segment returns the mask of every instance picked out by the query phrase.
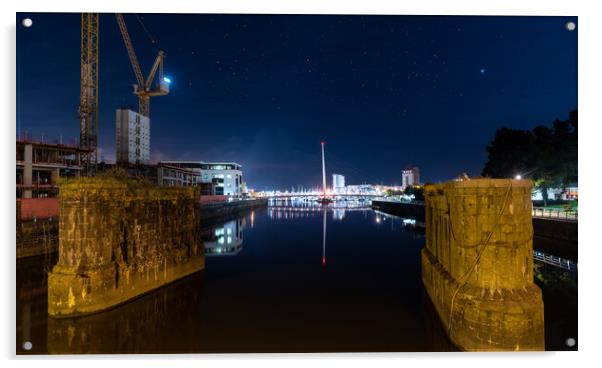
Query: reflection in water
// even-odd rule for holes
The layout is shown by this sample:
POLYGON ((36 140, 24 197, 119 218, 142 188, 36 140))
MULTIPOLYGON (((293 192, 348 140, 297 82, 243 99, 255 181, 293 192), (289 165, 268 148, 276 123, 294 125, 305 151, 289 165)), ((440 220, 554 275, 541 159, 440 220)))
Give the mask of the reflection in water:
POLYGON ((327 219, 327 215, 326 211, 323 211, 323 225, 322 244, 322 265, 325 266, 326 264, 326 231, 327 219))
POLYGON ((408 218, 404 218, 400 217, 376 210, 375 209, 376 222, 379 223, 383 222, 387 219, 391 219, 391 226, 394 226, 395 223, 400 222, 404 229, 415 238, 423 239, 425 232, 425 223, 414 219, 408 218))
MULTIPOLYGON (((337 203, 326 207, 305 203, 298 206, 291 202, 262 210, 256 210, 214 225, 203 232, 208 257, 205 270, 108 311, 75 319, 49 319, 46 312, 46 270, 51 268, 57 259, 18 260, 17 268, 17 353, 195 353, 441 351, 454 350, 422 285, 420 269, 420 251, 424 244, 417 224, 352 204, 347 208, 336 208, 337 203), (26 352, 21 345, 26 341, 32 342, 32 349, 26 352), (316 263, 322 243, 322 262, 316 263), (237 255, 230 258, 211 255, 237 255), (328 268, 326 249, 328 240, 328 268)), ((567 349, 563 342, 569 337, 576 337, 576 279, 554 271, 551 265, 541 265, 536 274, 544 295, 546 326, 546 348, 567 349)))
POLYGON ((75 319, 60 319, 48 318, 48 352, 61 354, 74 353, 177 353, 191 353, 203 350, 203 320, 211 317, 203 315, 201 305, 203 282, 203 273, 199 272, 182 280, 128 303, 111 310, 75 319))
POLYGON ((369 202, 357 200, 350 200, 342 202, 334 202, 325 206, 314 201, 306 200, 293 200, 295 199, 275 200, 273 199, 269 201, 269 216, 273 219, 286 219, 307 218, 322 213, 325 208, 328 211, 332 211, 332 220, 343 221, 346 213, 355 211, 366 212, 371 211, 371 207, 369 202))
MULTIPOLYGON (((246 224, 245 218, 238 218, 240 219, 231 220, 213 228, 202 236, 202 240, 204 241, 205 253, 208 257, 213 256, 236 255, 242 251, 243 237, 243 231, 246 224)), ((251 214, 251 224, 254 220, 254 211, 251 214)))
POLYGON ((576 274, 578 266, 576 262, 552 255, 545 253, 540 251, 534 250, 534 259, 539 262, 547 264, 569 271, 574 272, 576 274))
POLYGON ((333 210, 333 220, 336 220, 341 221, 344 219, 345 215, 345 209, 343 208, 336 208, 334 209, 333 210))
POLYGON ((16 313, 16 344, 18 353, 29 353, 38 354, 46 352, 47 289, 46 289, 48 273, 57 260, 57 252, 53 254, 17 260, 16 289, 17 304, 16 313))
POLYGON ((535 283, 541 288, 544 301, 545 341, 547 350, 578 350, 577 328, 578 307, 577 300, 578 291, 577 284, 578 275, 576 269, 570 270, 554 265, 540 261, 535 257, 534 268, 534 273, 535 283), (573 337, 577 343, 571 347, 567 346, 566 340, 573 337))

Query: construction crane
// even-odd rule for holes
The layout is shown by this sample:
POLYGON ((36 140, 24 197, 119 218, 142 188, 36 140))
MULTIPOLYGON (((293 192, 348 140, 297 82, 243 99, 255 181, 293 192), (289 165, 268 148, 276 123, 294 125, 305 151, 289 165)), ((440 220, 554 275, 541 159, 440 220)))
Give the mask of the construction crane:
POLYGON ((99 13, 81 13, 81 40, 80 63, 80 102, 79 109, 80 131, 80 140, 79 145, 82 152, 80 155, 82 169, 82 174, 86 176, 92 176, 96 175, 97 159, 98 129, 98 45, 99 13))
POLYGON ((139 113, 144 116, 150 117, 150 98, 156 96, 162 96, 169 94, 169 86, 170 80, 163 76, 163 61, 166 56, 163 51, 159 51, 148 77, 145 79, 143 75, 130 37, 122 14, 116 13, 115 16, 125 44, 127 51, 137 82, 132 87, 132 92, 138 96, 139 104, 139 113), (153 88, 152 84, 158 71, 158 83, 153 88))

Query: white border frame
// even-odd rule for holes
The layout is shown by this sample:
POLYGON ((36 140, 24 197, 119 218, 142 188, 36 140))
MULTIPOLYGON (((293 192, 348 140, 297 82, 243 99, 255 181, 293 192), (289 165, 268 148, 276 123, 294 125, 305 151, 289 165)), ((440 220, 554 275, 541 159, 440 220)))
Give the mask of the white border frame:
POLYGON ((428 1, 345 0, 225 0, 205 1, 175 0, 159 2, 132 0, 83 0, 77 1, 61 0, 47 1, 21 0, 10 4, 2 3, 2 51, 0 59, 1 86, 0 111, 5 115, 1 136, 5 143, 1 152, 2 172, 11 174, 4 176, 2 202, 3 252, 3 301, 1 305, 4 330, 0 335, 4 358, 11 359, 10 365, 79 366, 107 366, 106 360, 120 359, 135 360, 149 367, 163 367, 177 359, 177 366, 193 366, 204 365, 221 366, 246 362, 255 367, 273 366, 342 365, 362 367, 366 365, 395 366, 406 363, 448 366, 506 367, 520 360, 531 365, 572 366, 596 359, 600 327, 600 299, 597 272, 601 245, 596 230, 596 210, 601 204, 596 192, 601 182, 599 158, 602 116, 599 88, 602 84, 600 69, 602 64, 600 40, 602 33, 602 16, 596 1, 562 0, 537 1, 515 0, 432 0, 428 1), (579 44, 579 78, 578 101, 581 124, 579 137, 580 189, 580 245, 579 314, 579 353, 475 353, 471 354, 427 353, 351 354, 274 354, 139 356, 58 356, 24 358, 15 356, 15 250, 14 167, 16 106, 15 93, 15 57, 16 11, 23 12, 70 12, 93 11, 97 12, 212 13, 331 14, 480 15, 539 15, 578 16, 579 44))

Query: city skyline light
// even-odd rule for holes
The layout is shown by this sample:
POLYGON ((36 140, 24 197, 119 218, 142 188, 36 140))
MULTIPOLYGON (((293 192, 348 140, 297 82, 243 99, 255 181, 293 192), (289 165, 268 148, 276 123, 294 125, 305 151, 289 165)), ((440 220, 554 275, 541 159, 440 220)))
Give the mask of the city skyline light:
MULTIPOLYGON (((488 155, 485 148, 501 125, 523 130, 568 117, 569 111, 577 107, 577 34, 577 17, 524 17, 267 15, 124 14, 143 70, 148 70, 158 49, 165 51, 165 81, 170 83, 170 95, 152 101, 151 130, 151 160, 233 161, 242 164, 248 186, 258 189, 319 186, 321 179, 319 142, 326 141, 326 174, 343 173, 348 183, 401 184, 401 170, 410 163, 420 167, 423 181, 444 181, 465 172, 478 176, 488 155)), ((78 136, 80 14, 18 13, 18 25, 23 17, 32 19, 32 25, 17 29, 17 134, 66 140, 78 136)), ((99 89, 100 93, 99 158, 110 162, 115 160, 115 110, 123 106, 136 108, 137 102, 130 89, 135 80, 113 13, 100 14, 99 89)))

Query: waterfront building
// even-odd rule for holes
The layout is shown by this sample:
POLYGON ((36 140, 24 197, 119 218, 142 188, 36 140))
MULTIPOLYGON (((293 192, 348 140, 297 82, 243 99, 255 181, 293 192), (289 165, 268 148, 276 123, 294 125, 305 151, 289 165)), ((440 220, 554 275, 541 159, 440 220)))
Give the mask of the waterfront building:
POLYGON ((58 192, 58 187, 57 185, 59 177, 79 177, 82 168, 80 160, 81 153, 86 152, 75 145, 70 145, 18 139, 16 142, 16 180, 17 198, 55 197, 58 192))
POLYGON ((345 187, 346 191, 346 194, 367 195, 372 195, 376 193, 377 193, 376 189, 374 185, 368 184, 362 184, 358 185, 348 185, 345 187))
POLYGON ((576 183, 571 183, 565 188, 564 189, 562 194, 564 200, 577 200, 578 198, 578 184, 576 183))
POLYGON ((338 193, 343 191, 345 188, 345 176, 338 174, 332 174, 332 188, 334 193, 338 193))
POLYGON ((136 164, 134 165, 147 164, 150 162, 150 119, 138 113, 126 108, 121 108, 116 110, 116 160, 117 164, 136 164))
POLYGON ((402 171, 402 187, 405 188, 409 186, 419 185, 420 183, 420 172, 418 166, 409 165, 403 170, 402 171))
MULTIPOLYGON (((561 188, 547 188, 547 199, 552 201, 557 200, 565 201, 570 200, 574 200, 578 199, 578 187, 577 183, 570 183, 567 187, 561 188)), ((537 201, 543 201, 543 190, 538 188, 532 189, 532 200, 537 201)))
POLYGON ((157 184, 160 186, 196 186, 196 182, 197 176, 195 172, 191 170, 175 166, 168 165, 163 163, 159 163, 156 168, 157 176, 157 184))
MULTIPOLYGON (((181 167, 160 162, 156 164, 142 165, 144 164, 122 166, 129 177, 143 177, 160 186, 167 186, 180 187, 193 186, 200 187, 200 196, 208 196, 215 195, 212 182, 202 183, 197 181, 198 175, 195 171, 181 167)), ((109 164, 102 162, 98 164, 97 172, 106 172, 116 166, 115 164, 109 164)))
POLYGON ((196 174, 196 183, 213 183, 214 195, 223 195, 238 196, 243 194, 243 185, 241 165, 233 162, 214 162, 192 161, 163 161, 159 163, 171 166, 188 169, 192 171, 196 174))

